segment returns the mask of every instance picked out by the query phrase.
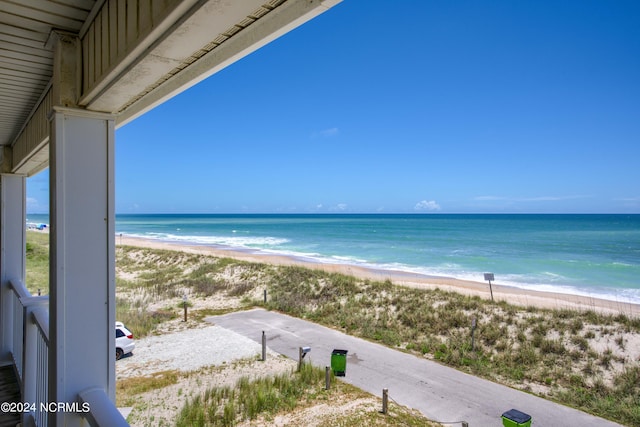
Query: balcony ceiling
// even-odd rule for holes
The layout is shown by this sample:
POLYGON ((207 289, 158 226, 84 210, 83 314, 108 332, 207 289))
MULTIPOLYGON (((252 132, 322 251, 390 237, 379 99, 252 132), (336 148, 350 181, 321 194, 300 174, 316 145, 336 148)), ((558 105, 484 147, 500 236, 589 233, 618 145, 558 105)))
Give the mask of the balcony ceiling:
POLYGON ((27 124, 42 116, 38 106, 47 104, 53 77, 53 53, 50 42, 52 30, 60 30, 77 35, 82 47, 82 85, 77 105, 88 110, 115 114, 117 127, 132 119, 330 8, 342 0, 163 0, 0 0, 0 165, 4 147, 38 145, 39 153, 29 151, 24 157, 38 166, 22 166, 27 174, 47 163, 48 152, 40 141, 24 143, 25 135, 30 135, 27 124))
POLYGON ((57 1, 25 0, 0 0, 0 146, 10 145, 17 135, 48 86, 52 77, 53 57, 52 51, 44 46, 53 28, 79 33, 96 4, 96 0, 65 0, 57 1))

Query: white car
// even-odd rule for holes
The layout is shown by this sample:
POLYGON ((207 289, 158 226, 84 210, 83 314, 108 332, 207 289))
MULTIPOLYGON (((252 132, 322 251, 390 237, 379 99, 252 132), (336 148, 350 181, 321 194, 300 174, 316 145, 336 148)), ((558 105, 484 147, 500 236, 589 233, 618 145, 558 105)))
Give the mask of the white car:
POLYGON ((131 353, 135 347, 135 342, 133 338, 133 334, 128 330, 122 322, 115 322, 116 337, 115 341, 116 347, 116 360, 119 360, 123 355, 131 353))

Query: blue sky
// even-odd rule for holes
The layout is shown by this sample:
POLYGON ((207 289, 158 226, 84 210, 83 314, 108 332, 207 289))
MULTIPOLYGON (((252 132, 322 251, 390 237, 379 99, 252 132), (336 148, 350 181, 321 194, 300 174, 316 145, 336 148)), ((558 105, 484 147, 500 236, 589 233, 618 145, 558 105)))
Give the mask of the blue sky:
MULTIPOLYGON (((640 1, 442 0, 348 0, 116 131, 116 213, 377 213, 640 213, 640 1)), ((48 172, 28 179, 28 213, 47 212, 48 172)))

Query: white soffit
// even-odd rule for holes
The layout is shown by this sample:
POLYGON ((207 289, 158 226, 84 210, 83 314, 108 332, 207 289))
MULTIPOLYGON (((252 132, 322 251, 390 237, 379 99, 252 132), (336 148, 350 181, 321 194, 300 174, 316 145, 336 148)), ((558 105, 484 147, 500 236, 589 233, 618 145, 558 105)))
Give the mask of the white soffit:
POLYGON ((342 0, 272 0, 267 2, 261 0, 224 1, 208 0, 167 32, 167 36, 152 46, 134 63, 119 71, 119 75, 110 77, 111 83, 91 100, 85 100, 87 109, 110 112, 118 115, 117 121, 120 126, 174 96, 278 37, 338 4, 342 0))

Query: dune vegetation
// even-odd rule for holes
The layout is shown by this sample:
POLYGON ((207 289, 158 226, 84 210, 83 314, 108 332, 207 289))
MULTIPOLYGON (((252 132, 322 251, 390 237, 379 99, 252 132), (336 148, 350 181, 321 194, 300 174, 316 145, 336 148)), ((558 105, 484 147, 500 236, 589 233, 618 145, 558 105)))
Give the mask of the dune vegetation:
POLYGON ((162 324, 180 315, 182 296, 188 294, 191 314, 199 317, 256 306, 260 306, 312 321, 403 351, 412 353, 478 376, 524 390, 626 425, 640 425, 640 319, 622 313, 615 315, 602 314, 594 310, 580 311, 564 309, 557 310, 518 306, 440 290, 424 290, 394 285, 391 281, 377 282, 295 266, 280 266, 184 252, 119 246, 116 253, 118 318, 141 337, 162 330, 162 324), (268 297, 266 304, 262 296, 266 289, 268 297))

